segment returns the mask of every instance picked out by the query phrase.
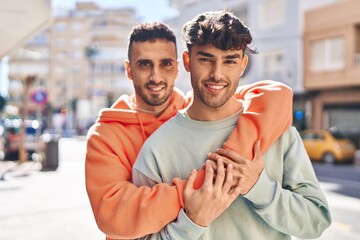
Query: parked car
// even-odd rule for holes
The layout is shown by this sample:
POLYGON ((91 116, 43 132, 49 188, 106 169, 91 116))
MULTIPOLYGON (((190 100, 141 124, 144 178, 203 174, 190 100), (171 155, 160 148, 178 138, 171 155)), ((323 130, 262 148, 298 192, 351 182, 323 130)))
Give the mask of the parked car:
MULTIPOLYGON (((4 158, 7 160, 19 160, 19 128, 24 123, 19 119, 5 119, 4 124, 5 129, 4 134, 4 150, 5 154, 4 158)), ((37 152, 39 148, 39 142, 41 131, 41 124, 36 120, 24 120, 25 128, 25 149, 29 156, 29 159, 32 159, 32 154, 37 152)))
POLYGON ((354 161, 356 149, 355 145, 349 140, 337 135, 337 136, 326 130, 307 130, 300 132, 304 145, 311 160, 316 161, 321 161, 327 163, 337 163, 350 162, 354 161))

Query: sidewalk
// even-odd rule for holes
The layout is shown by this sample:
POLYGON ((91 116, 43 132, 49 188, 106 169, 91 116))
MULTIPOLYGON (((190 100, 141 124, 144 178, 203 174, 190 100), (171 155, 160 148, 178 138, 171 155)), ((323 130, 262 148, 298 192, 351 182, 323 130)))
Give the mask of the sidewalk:
POLYGON ((85 142, 78 139, 61 139, 59 142, 59 168, 55 171, 40 171, 39 165, 33 162, 28 162, 21 165, 17 165, 12 162, 8 162, 0 161, 0 170, 3 176, 3 171, 8 171, 0 182, 0 239, 39 240, 105 240, 104 236, 98 229, 95 222, 87 196, 85 188, 84 166, 85 156, 85 142))

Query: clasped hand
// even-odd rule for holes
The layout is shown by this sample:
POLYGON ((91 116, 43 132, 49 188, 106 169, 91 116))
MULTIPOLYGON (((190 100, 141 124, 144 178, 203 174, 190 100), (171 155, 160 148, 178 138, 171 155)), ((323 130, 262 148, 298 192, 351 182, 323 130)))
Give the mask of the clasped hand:
POLYGON ((229 207, 232 202, 241 194, 246 194, 256 183, 264 167, 262 156, 260 149, 260 140, 254 144, 254 159, 250 160, 233 151, 222 148, 217 149, 216 153, 208 153, 208 159, 204 165, 206 171, 203 185, 197 190, 193 187, 197 173, 196 170, 192 170, 188 178, 184 191, 185 212, 190 219, 195 223, 201 226, 207 226, 229 207))

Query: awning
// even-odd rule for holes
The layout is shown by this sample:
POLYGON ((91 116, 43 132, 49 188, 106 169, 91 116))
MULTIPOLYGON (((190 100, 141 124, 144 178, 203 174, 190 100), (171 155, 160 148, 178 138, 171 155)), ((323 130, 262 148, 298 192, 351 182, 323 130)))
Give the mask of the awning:
POLYGON ((50 24, 52 20, 51 4, 50 0, 0 0, 0 59, 4 56, 8 54, 38 32, 42 30, 50 24))

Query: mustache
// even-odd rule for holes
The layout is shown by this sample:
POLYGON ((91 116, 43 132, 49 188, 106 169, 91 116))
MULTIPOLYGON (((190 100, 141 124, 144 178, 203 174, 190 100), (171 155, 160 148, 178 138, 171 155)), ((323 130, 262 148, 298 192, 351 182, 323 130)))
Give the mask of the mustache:
POLYGON ((214 78, 210 78, 204 81, 205 84, 212 84, 210 83, 217 84, 224 84, 229 85, 227 81, 221 79, 219 80, 215 80, 214 78))
POLYGON ((167 83, 163 81, 159 82, 150 81, 146 83, 145 86, 145 87, 156 86, 163 86, 167 87, 167 83))

